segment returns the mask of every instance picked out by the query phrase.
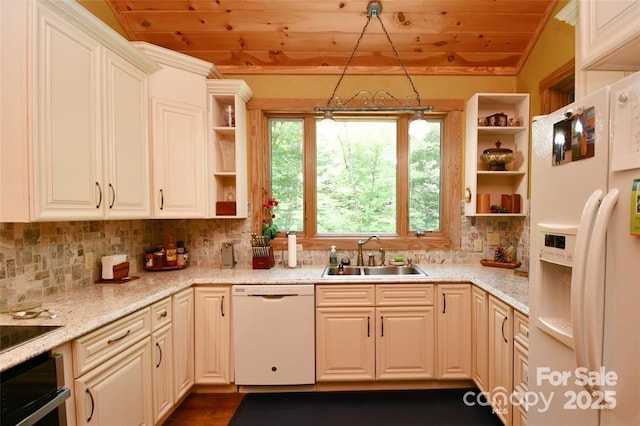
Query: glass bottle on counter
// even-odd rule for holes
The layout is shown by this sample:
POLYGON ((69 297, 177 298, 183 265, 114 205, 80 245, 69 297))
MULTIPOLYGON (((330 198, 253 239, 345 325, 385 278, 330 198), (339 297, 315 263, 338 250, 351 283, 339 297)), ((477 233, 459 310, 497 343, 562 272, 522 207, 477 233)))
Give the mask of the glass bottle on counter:
POLYGON ((165 266, 177 266, 177 248, 173 236, 169 235, 166 243, 165 250, 165 266))
POLYGON ((329 261, 330 266, 334 267, 338 265, 338 259, 337 257, 336 246, 332 244, 330 252, 329 261))
POLYGON ((185 253, 184 242, 182 241, 177 241, 177 266, 184 266, 185 264, 185 253))

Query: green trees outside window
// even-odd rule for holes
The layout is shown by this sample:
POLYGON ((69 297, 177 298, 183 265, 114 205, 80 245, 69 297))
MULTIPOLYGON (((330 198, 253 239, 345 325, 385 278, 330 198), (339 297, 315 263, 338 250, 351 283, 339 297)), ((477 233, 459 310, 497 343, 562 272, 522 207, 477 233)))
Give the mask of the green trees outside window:
POLYGON ((287 118, 273 117, 268 120, 271 149, 271 192, 280 202, 278 209, 278 228, 317 235, 348 234, 398 234, 398 217, 408 218, 410 231, 439 231, 441 227, 441 174, 443 121, 437 118, 418 126, 410 123, 408 135, 399 134, 398 117, 365 117, 338 119, 332 126, 315 119, 315 129, 305 129, 305 118, 287 118), (398 187, 407 188, 406 204, 398 199, 398 187), (305 194, 315 188, 314 194, 306 194, 314 200, 305 204, 305 194), (304 170, 305 165, 315 164, 313 173, 304 170), (305 222, 305 214, 314 215, 315 221, 305 222), (304 229, 306 223, 313 223, 315 230, 304 229), (305 182, 304 176, 313 176, 314 182, 305 182), (402 152, 409 157, 400 162, 402 152), (407 208, 407 214, 399 214, 402 208, 407 208))

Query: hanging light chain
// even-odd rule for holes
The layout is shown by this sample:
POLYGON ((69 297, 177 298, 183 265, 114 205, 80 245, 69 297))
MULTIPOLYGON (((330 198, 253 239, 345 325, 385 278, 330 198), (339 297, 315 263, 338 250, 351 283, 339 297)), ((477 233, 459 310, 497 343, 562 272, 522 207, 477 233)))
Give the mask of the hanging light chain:
MULTIPOLYGON (((327 101, 326 108, 322 108, 316 107, 316 111, 324 112, 325 118, 332 115, 332 111, 373 111, 391 110, 416 111, 425 114, 421 104, 420 95, 399 54, 393 42, 380 17, 382 9, 381 3, 377 1, 370 1, 367 7, 367 20, 360 34, 345 66, 335 86, 331 95, 327 101), (347 71, 353 60, 366 31, 373 17, 378 19, 388 42, 405 76, 409 82, 414 93, 417 106, 410 106, 414 102, 408 94, 404 102, 400 100, 386 90, 379 90, 374 93, 372 93, 367 90, 363 90, 350 97, 346 101, 336 95, 341 83, 346 75, 347 71), (357 97, 361 98, 362 107, 350 107, 349 104, 357 97), (388 107, 384 104, 387 97, 394 100, 399 106, 388 107)), ((433 106, 427 106, 426 111, 433 111, 433 106)))
POLYGON ((405 75, 409 81, 414 92, 415 93, 418 106, 421 106, 421 99, 419 94, 416 88, 414 83, 405 67, 404 63, 400 57, 397 50, 390 37, 387 31, 381 18, 377 16, 378 19, 396 58, 400 64, 403 71, 405 75))
POLYGON ((344 68, 334 89, 332 94, 329 98, 327 102, 327 108, 329 108, 331 102, 334 98, 338 88, 340 86, 341 82, 345 76, 347 70, 350 64, 353 59, 361 41, 371 20, 371 16, 368 16, 366 24, 365 24, 359 37, 344 68))

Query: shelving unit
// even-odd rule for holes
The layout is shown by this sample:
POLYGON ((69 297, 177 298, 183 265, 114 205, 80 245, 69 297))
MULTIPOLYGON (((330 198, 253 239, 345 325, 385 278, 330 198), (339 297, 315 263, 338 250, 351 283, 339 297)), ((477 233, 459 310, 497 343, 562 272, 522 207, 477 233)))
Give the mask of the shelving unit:
POLYGON ((246 103, 254 94, 243 80, 220 79, 207 81, 209 101, 210 145, 209 154, 209 161, 212 181, 209 186, 210 193, 208 198, 215 204, 211 207, 214 218, 248 218, 247 146, 247 138, 246 103))
POLYGON ((465 215, 470 216, 526 216, 528 192, 527 188, 529 136, 529 95, 510 93, 477 93, 467 102, 466 111, 465 200, 465 215), (513 150, 514 160, 506 165, 506 171, 489 171, 489 166, 482 162, 480 156, 485 149, 495 148, 497 140, 501 142, 501 147, 513 150), (509 213, 478 212, 478 194, 488 194, 490 198, 490 206, 501 206, 502 195, 519 195, 521 205, 512 207, 509 213), (507 126, 487 126, 487 117, 501 113, 507 116, 507 126))

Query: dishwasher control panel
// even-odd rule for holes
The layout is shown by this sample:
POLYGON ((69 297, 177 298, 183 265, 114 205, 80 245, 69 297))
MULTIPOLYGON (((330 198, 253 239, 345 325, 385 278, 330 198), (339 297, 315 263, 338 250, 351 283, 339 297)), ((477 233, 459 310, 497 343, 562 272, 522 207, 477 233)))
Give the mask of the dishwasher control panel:
POLYGON ((288 296, 293 296, 314 295, 314 285, 268 285, 234 285, 232 288, 232 296, 275 296, 279 295, 288 296))

